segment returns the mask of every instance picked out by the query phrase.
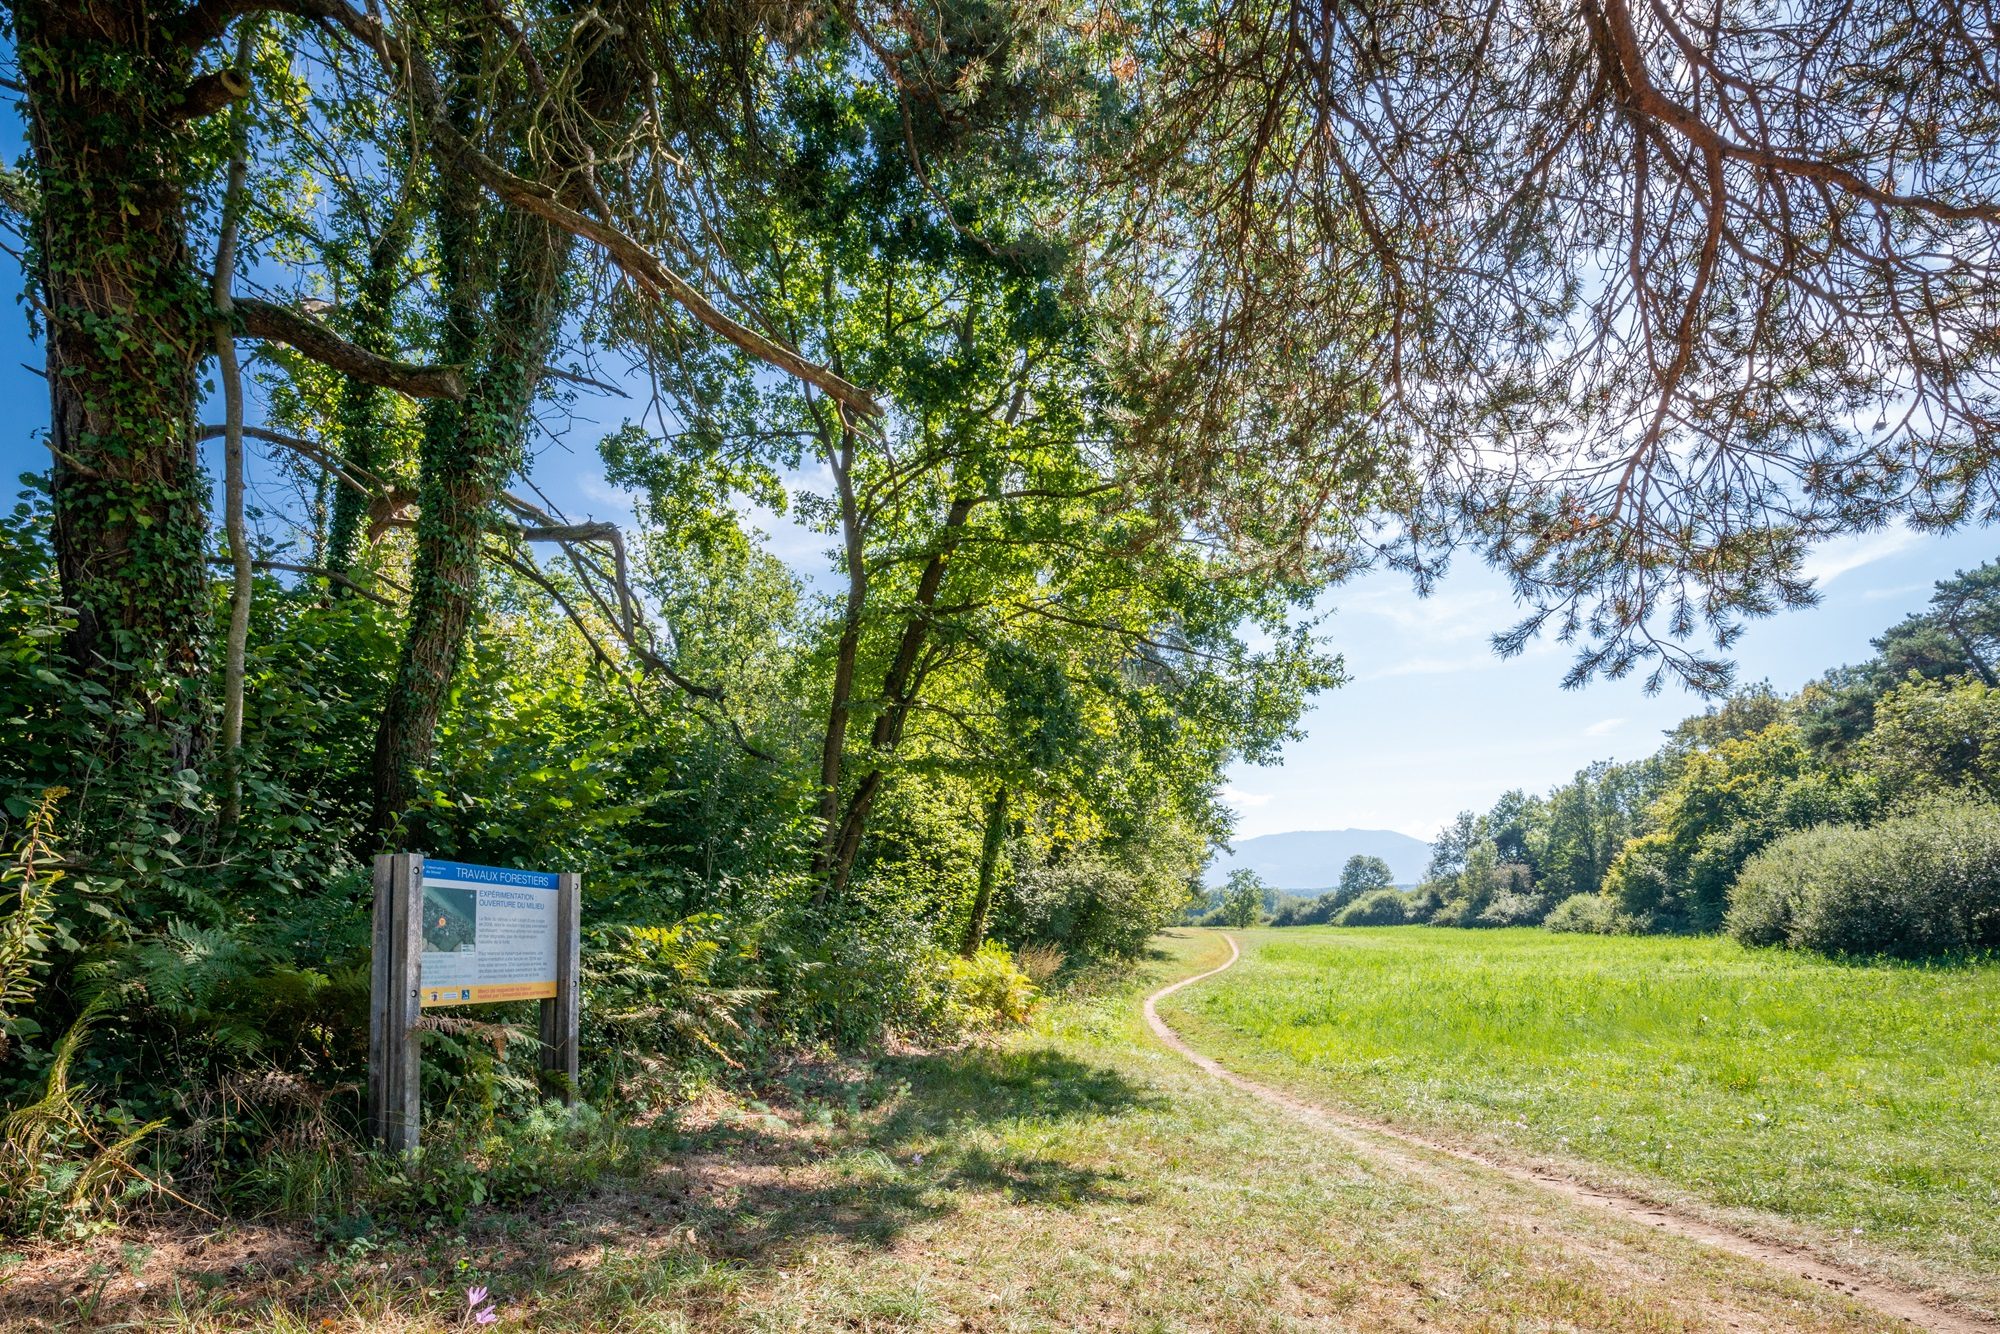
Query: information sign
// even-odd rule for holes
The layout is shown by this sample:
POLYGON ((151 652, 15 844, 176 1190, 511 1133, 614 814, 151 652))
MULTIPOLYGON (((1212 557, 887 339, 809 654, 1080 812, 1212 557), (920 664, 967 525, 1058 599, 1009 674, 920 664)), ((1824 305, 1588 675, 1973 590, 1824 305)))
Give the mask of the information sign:
POLYGON ((368 1108, 370 1134, 386 1147, 405 1154, 418 1148, 421 1119, 420 1039, 426 1028, 422 1007, 539 999, 539 1062, 548 1090, 573 1104, 579 1068, 581 881, 579 874, 526 871, 430 859, 419 853, 384 853, 375 858, 368 1108))
POLYGON ((422 861, 421 884, 422 943, 420 986, 422 1006, 544 999, 558 995, 558 936, 560 877, 554 873, 483 866, 429 858, 422 861))

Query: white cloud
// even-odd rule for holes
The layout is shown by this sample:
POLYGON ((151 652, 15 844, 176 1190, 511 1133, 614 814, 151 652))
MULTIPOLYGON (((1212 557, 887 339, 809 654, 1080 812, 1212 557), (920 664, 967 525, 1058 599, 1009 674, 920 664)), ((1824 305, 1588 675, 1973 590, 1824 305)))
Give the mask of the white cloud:
POLYGON ((1419 598, 1404 578, 1384 575, 1371 586, 1336 596, 1335 607, 1344 616, 1373 616, 1389 621, 1402 635, 1436 645, 1487 638, 1496 631, 1507 628, 1514 619, 1508 597, 1503 592, 1489 589, 1442 590, 1427 598, 1419 598))
POLYGON ((1852 535, 1831 540, 1816 548, 1803 563, 1802 573, 1817 584, 1823 585, 1847 573, 1906 551, 1924 540, 1921 534, 1900 525, 1883 531, 1852 535))
POLYGON ((1225 803, 1238 809, 1247 810, 1265 805, 1274 800, 1275 794, 1267 793, 1253 793, 1227 786, 1222 788, 1219 794, 1225 803))
POLYGON ((1591 737, 1600 737, 1605 736, 1621 728, 1628 720, 1622 717, 1614 717, 1601 720, 1588 726, 1584 730, 1584 735, 1591 737))
POLYGON ((1376 672, 1369 673, 1367 679, 1381 679, 1414 675, 1458 674, 1489 669, 1499 664, 1498 656, 1489 652, 1484 654, 1453 656, 1420 656, 1394 663, 1376 672))
POLYGON ((1888 588, 1871 589, 1864 592, 1861 596, 1865 601, 1880 601, 1905 598, 1912 594, 1920 592, 1929 593, 1935 585, 1931 583, 1911 583, 1888 588))

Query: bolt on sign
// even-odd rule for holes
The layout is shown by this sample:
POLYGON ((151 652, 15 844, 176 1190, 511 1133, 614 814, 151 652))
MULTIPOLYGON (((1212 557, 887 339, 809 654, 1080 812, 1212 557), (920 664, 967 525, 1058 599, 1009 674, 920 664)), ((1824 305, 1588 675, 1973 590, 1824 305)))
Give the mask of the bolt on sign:
POLYGON ((422 914, 421 1005, 426 1006, 554 998, 557 994, 559 877, 556 873, 490 867, 427 858, 423 864, 421 887, 422 914))
POLYGON ((580 875, 484 866, 403 853, 376 857, 369 1075, 369 1129, 375 1139, 400 1153, 416 1150, 421 1119, 419 1059, 425 1007, 537 1000, 540 1004, 540 1066, 546 1083, 567 1102, 575 1099, 580 1008, 580 875))

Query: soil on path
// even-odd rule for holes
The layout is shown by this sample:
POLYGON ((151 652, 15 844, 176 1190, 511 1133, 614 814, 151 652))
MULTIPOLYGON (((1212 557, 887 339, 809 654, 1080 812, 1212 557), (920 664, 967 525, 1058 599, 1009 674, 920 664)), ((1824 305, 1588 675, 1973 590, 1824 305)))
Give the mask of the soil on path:
POLYGON ((1465 1164, 1541 1189, 1568 1202, 1607 1212, 1626 1221, 1658 1229, 1766 1265, 1779 1272, 1821 1284, 1886 1315, 1938 1334, 1995 1334, 2000 1324, 1977 1314, 1943 1306, 1924 1295, 1863 1272, 1833 1264, 1796 1245, 1722 1227, 1650 1201, 1428 1138, 1389 1124, 1313 1102, 1237 1074, 1191 1046, 1157 1014, 1156 1001, 1223 972, 1239 962, 1241 954, 1234 938, 1224 933, 1231 955, 1222 965, 1167 985, 1146 998, 1143 1009, 1147 1024, 1160 1041, 1210 1075, 1331 1134, 1356 1151, 1430 1182, 1441 1182, 1465 1164))

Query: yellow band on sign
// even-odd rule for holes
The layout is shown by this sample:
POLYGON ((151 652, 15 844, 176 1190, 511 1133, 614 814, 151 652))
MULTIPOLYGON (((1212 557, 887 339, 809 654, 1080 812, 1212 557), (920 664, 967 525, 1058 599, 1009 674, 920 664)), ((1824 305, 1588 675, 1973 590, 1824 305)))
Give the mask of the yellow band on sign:
POLYGON ((554 998, 558 994, 555 981, 543 983, 490 984, 451 988, 425 988, 420 1003, 425 1006, 554 998))

